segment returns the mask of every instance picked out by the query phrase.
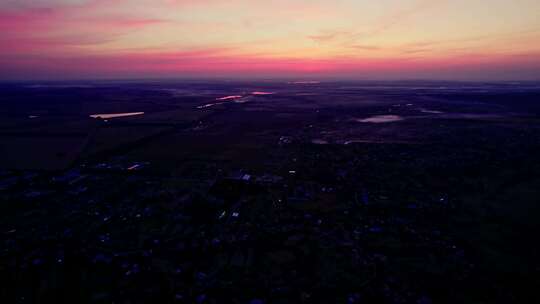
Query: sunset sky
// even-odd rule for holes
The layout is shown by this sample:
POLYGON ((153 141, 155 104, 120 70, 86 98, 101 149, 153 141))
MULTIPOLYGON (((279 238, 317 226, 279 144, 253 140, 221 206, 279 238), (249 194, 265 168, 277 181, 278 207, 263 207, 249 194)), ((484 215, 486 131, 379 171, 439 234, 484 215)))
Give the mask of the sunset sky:
POLYGON ((263 0, 0 0, 0 79, 54 79, 188 77, 254 77, 382 79, 534 80, 540 80, 540 0, 263 0))

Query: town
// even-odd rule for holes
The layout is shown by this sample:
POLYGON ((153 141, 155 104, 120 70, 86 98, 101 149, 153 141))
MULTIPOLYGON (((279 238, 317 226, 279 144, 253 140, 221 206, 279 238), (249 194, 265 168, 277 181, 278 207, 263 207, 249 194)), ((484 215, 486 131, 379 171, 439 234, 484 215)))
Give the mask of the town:
MULTIPOLYGON (((369 87, 339 90, 340 84, 259 84, 223 84, 219 92, 190 99, 162 87, 66 88, 9 89, 7 97, 23 100, 27 94, 39 94, 45 98, 74 94, 101 98, 103 106, 128 105, 127 113, 140 113, 136 116, 102 117, 72 117, 69 112, 55 116, 44 110, 37 113, 25 109, 42 106, 36 103, 15 105, 28 126, 0 133, 5 159, 0 172, 0 203, 2 246, 0 254, 0 297, 14 303, 41 303, 71 301, 90 303, 420 303, 519 302, 528 298, 527 292, 538 283, 538 246, 535 242, 539 174, 540 128, 538 106, 528 101, 537 98, 540 91, 526 87, 500 89, 523 105, 508 116, 504 104, 472 87, 466 96, 439 90, 439 84, 430 84, 413 98, 404 94, 400 86, 383 92, 369 87), (77 136, 83 144, 73 143, 73 155, 46 151, 57 147, 33 146, 34 133, 70 142, 77 136), (23 146, 58 162, 26 162, 26 152, 17 153, 12 149, 23 146), (256 91, 268 94, 251 94, 247 102, 236 102, 240 97, 225 99, 219 96, 240 96, 256 91), (119 100, 117 95, 133 95, 131 104, 119 100), (357 108, 341 107, 359 98, 357 108), (213 99, 222 104, 204 108, 213 99), (155 114, 151 107, 158 102, 155 114)), ((88 114, 108 112, 91 108, 88 114)))

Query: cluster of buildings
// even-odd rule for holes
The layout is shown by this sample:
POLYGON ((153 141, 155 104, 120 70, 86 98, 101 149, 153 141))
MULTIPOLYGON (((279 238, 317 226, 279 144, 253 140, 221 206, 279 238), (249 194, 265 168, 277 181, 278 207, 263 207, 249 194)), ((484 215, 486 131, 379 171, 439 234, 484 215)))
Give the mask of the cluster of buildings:
MULTIPOLYGON (((307 303, 318 302, 360 303, 380 300, 390 303, 431 303, 431 297, 420 287, 427 274, 448 281, 464 279, 473 266, 467 259, 464 248, 449 235, 440 221, 456 207, 448 196, 411 193, 411 197, 404 199, 356 181, 354 165, 348 164, 333 167, 322 176, 313 175, 327 165, 317 168, 309 165, 310 156, 299 159, 275 172, 257 172, 246 169, 225 170, 212 166, 206 167, 209 172, 197 172, 197 176, 206 176, 206 181, 188 176, 165 177, 146 174, 151 163, 116 160, 107 163, 85 164, 64 173, 2 172, 0 183, 4 245, 0 258, 0 272, 10 278, 1 295, 22 303, 58 299, 65 296, 89 298, 93 302, 135 303, 149 301, 184 303, 307 303)), ((326 158, 317 152, 313 156, 321 163, 326 158)))

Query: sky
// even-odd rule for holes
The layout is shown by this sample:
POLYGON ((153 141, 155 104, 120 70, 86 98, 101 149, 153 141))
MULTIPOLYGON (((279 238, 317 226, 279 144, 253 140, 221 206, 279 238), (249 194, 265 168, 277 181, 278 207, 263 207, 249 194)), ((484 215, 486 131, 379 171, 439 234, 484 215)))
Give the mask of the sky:
POLYGON ((0 0, 0 79, 9 80, 52 79, 177 78, 322 78, 371 79, 521 80, 540 80, 540 0, 250 0, 0 0))

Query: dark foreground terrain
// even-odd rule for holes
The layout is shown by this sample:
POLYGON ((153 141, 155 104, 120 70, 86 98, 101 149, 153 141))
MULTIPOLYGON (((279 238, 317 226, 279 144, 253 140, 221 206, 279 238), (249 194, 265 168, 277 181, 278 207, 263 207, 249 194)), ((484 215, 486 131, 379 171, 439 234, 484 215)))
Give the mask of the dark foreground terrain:
POLYGON ((540 298, 540 85, 533 83, 361 83, 273 82, 249 83, 193 82, 2 84, 0 90, 0 298, 2 303, 413 303, 536 303, 540 298), (104 115, 126 113, 122 118, 104 115))

